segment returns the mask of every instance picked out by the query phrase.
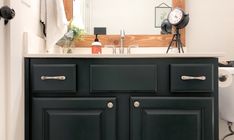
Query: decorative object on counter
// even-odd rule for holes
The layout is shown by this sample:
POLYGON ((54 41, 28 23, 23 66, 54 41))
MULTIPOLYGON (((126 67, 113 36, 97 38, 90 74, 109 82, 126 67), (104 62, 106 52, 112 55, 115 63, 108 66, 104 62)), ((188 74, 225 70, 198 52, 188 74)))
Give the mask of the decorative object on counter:
POLYGON ((81 29, 78 27, 72 24, 72 21, 71 21, 68 27, 68 30, 66 34, 65 32, 65 34, 56 44, 62 47, 63 51, 63 53, 72 53, 72 49, 71 49, 73 46, 74 40, 79 40, 81 39, 81 35, 85 34, 85 31, 82 29, 81 29))
POLYGON ((178 8, 173 9, 170 13, 169 12, 168 19, 169 23, 172 24, 175 28, 176 32, 175 32, 171 41, 166 52, 167 54, 169 50, 172 46, 173 42, 175 42, 175 46, 178 48, 178 52, 181 53, 181 50, 183 54, 184 53, 183 46, 182 41, 181 43, 181 38, 180 29, 184 28, 188 24, 189 20, 189 14, 185 14, 185 13, 182 9, 178 8))
POLYGON ((99 43, 98 34, 96 34, 96 37, 94 41, 91 46, 92 48, 92 54, 102 54, 102 45, 100 41, 99 43))
POLYGON ((161 25, 161 34, 171 34, 172 32, 172 26, 168 20, 169 19, 164 19, 161 25))
POLYGON ((92 42, 91 46, 92 54, 102 54, 102 43, 99 41, 98 36, 99 35, 106 35, 106 27, 94 27, 94 33, 95 37, 94 42, 92 42))
POLYGON ((167 4, 163 2, 164 3, 162 3, 155 7, 155 28, 161 28, 161 25, 164 20, 167 19, 168 15, 172 9, 171 6, 170 6, 167 4))
POLYGON ((11 9, 11 8, 7 6, 4 6, 0 8, 0 19, 3 18, 4 20, 4 24, 6 25, 7 24, 9 20, 13 19, 15 17, 15 13, 14 9, 11 9))

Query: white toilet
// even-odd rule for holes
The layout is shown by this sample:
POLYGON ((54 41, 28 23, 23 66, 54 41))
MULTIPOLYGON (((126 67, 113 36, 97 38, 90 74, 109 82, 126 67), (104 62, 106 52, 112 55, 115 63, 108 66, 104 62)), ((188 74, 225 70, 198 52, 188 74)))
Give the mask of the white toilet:
POLYGON ((228 122, 234 122, 234 67, 220 67, 219 70, 219 108, 220 118, 228 122))

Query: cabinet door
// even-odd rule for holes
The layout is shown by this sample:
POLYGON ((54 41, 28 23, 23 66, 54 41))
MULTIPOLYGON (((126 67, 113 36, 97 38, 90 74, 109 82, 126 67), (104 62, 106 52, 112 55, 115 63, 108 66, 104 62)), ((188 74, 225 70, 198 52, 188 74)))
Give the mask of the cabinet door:
POLYGON ((116 127, 115 123, 116 121, 116 98, 33 98, 32 103, 32 125, 31 123, 32 131, 32 140, 115 140, 116 134, 116 127))
POLYGON ((214 130, 213 122, 214 118, 213 109, 213 98, 205 97, 207 98, 187 97, 132 97, 131 100, 131 140, 213 140, 214 130))

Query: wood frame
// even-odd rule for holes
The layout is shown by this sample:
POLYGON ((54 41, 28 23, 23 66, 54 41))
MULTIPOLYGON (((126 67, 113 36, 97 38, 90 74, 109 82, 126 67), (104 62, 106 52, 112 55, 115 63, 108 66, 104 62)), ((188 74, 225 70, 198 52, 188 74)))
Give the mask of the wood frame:
MULTIPOLYGON (((125 45, 126 47, 130 45, 138 45, 141 47, 168 47, 169 44, 172 38, 172 35, 126 35, 125 41, 125 45)), ((102 44, 105 45, 113 45, 118 46, 120 45, 119 36, 120 35, 100 35, 99 39, 102 44)), ((81 39, 79 40, 75 40, 75 47, 90 47, 95 37, 94 35, 83 35, 81 39)), ((173 7, 180 7, 181 9, 185 9, 185 0, 173 0, 173 7)), ((71 13, 69 14, 67 13, 72 12, 71 7, 67 6, 66 8, 66 4, 72 6, 68 3, 73 0, 64 0, 65 7, 66 11, 68 17, 72 15, 71 13)), ((182 29, 181 32, 181 39, 183 44, 185 44, 185 29, 182 29)))
POLYGON ((69 21, 72 19, 73 15, 73 0, 63 0, 64 4, 65 11, 68 22, 69 21))

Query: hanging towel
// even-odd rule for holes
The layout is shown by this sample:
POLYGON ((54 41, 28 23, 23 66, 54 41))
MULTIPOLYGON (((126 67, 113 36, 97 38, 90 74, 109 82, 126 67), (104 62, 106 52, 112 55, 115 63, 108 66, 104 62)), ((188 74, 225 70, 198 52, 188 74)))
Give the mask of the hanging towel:
POLYGON ((45 4, 46 0, 41 0, 40 3, 40 23, 42 24, 42 28, 44 36, 45 39, 46 36, 46 2, 45 4))
POLYGON ((40 12, 41 24, 42 22, 45 26, 45 30, 46 36, 45 38, 46 42, 46 46, 47 50, 48 50, 55 45, 58 40, 62 38, 67 31, 67 25, 68 23, 66 17, 63 0, 41 0, 40 12))

